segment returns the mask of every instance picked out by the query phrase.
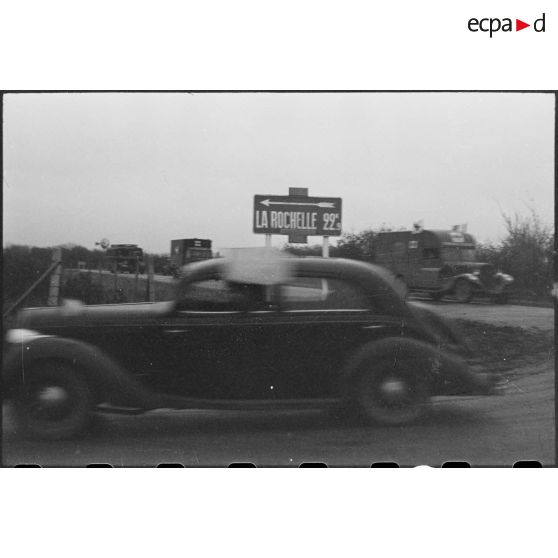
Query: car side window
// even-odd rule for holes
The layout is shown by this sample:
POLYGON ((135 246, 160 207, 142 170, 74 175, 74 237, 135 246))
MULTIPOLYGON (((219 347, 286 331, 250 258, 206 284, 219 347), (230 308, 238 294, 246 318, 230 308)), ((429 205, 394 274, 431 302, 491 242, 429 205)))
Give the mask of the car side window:
POLYGON ((184 311, 205 311, 209 312, 236 311, 251 311, 265 309, 265 287, 257 284, 237 283, 214 279, 190 283, 183 291, 177 303, 177 310, 184 311))
POLYGON ((282 310, 370 310, 370 304, 367 296, 357 286, 343 280, 317 277, 299 277, 280 286, 280 306, 282 310))

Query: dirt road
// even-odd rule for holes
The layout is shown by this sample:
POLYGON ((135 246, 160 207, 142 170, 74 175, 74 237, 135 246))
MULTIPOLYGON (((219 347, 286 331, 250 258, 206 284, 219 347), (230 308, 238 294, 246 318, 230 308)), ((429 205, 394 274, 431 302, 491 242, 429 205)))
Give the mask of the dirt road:
POLYGON ((503 396, 488 397, 439 398, 433 403, 431 413, 419 423, 411 426, 390 428, 382 427, 343 426, 320 412, 294 413, 214 412, 158 411, 139 416, 105 416, 98 431, 83 440, 51 443, 26 441, 19 438, 8 409, 4 408, 4 431, 3 460, 5 465, 36 463, 43 465, 87 465, 91 463, 108 463, 114 466, 153 466, 162 463, 178 463, 188 466, 225 466, 235 462, 248 462, 263 466, 270 465, 298 466, 305 462, 323 462, 331 466, 368 466, 377 462, 396 462, 401 465, 427 464, 437 466, 449 461, 467 461, 474 465, 511 465, 520 460, 537 460, 546 465, 554 464, 554 367, 552 361, 515 370, 503 396))
POLYGON ((432 302, 427 305, 440 314, 449 318, 469 320, 507 326, 526 328, 537 328, 543 330, 552 330, 554 327, 554 308, 522 306, 518 305, 500 305, 479 303, 463 304, 441 302, 437 303, 432 302))

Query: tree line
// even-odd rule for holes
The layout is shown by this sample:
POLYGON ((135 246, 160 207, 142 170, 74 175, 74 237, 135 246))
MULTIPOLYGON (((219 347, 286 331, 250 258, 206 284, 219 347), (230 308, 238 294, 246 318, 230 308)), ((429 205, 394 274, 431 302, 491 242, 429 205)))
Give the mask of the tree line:
MULTIPOLYGON (((506 234, 501 242, 478 244, 476 260, 491 263, 498 269, 513 276, 515 280, 515 289, 520 297, 534 299, 549 299, 554 277, 554 232, 542 222, 535 212, 526 215, 503 216, 506 234)), ((52 249, 17 245, 10 245, 3 249, 3 296, 4 308, 18 298, 51 265, 52 249)), ((374 229, 370 228, 357 233, 345 233, 336 245, 330 247, 330 256, 374 262, 377 235, 385 229, 374 229)), ((63 246, 63 267, 68 268, 78 268, 80 262, 84 262, 87 269, 108 268, 104 251, 96 249, 92 250, 82 246, 70 244, 63 246)), ((94 285, 82 278, 66 285, 66 296, 74 296, 88 302, 100 302, 104 301, 102 293, 96 291, 94 285)), ((48 294, 48 281, 44 281, 27 299, 26 305, 44 305, 48 294)), ((321 256, 321 245, 306 246, 286 245, 285 250, 300 256, 321 256)), ((168 263, 168 254, 150 254, 154 262, 154 273, 159 274, 163 273, 168 263)))

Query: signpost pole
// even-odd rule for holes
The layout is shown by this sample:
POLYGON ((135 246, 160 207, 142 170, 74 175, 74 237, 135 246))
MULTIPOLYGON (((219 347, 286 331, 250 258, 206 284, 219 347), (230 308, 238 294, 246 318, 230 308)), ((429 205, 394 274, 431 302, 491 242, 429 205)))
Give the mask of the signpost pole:
POLYGON ((323 236, 322 253, 322 257, 327 258, 329 258, 329 236, 323 236))
POLYGON ((265 247, 267 248, 271 248, 272 244, 271 245, 272 235, 270 234, 266 234, 265 237, 265 247))

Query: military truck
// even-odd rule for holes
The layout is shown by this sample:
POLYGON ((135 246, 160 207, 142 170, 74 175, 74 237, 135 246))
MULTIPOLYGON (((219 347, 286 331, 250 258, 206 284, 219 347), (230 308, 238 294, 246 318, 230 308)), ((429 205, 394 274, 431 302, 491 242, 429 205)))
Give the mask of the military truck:
POLYGON ((109 269, 115 273, 143 273, 144 269, 143 250, 135 244, 113 244, 108 247, 106 251, 106 256, 109 269))
POLYGON ((376 244, 375 263, 390 269, 409 291, 428 292, 434 300, 439 300, 448 295, 452 295, 458 302, 465 303, 469 302, 476 296, 487 296, 499 303, 506 303, 513 280, 511 276, 497 271, 492 264, 477 262, 475 238, 470 234, 456 230, 416 230, 378 233, 376 244))
POLYGON ((212 258, 212 241, 208 239, 191 238, 189 239, 183 239, 171 240, 171 246, 169 262, 167 269, 167 273, 178 277, 180 268, 184 265, 193 262, 212 258))

